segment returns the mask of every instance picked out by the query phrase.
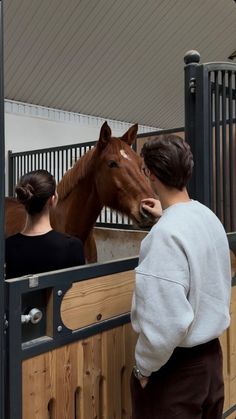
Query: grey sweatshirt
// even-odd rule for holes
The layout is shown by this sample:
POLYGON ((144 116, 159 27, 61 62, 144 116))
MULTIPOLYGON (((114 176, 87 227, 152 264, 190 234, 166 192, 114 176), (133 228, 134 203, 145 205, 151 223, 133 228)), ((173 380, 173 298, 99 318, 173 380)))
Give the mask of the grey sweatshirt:
POLYGON ((167 208, 160 219, 141 243, 139 264, 136 270, 136 284, 132 302, 131 319, 133 328, 139 335, 135 351, 136 362, 142 374, 146 376, 157 370, 168 361, 175 347, 190 347, 204 343, 220 336, 229 325, 230 321, 229 309, 231 288, 231 273, 229 247, 226 234, 221 223, 214 213, 205 206, 196 201, 191 201, 184 203, 177 203, 167 208))

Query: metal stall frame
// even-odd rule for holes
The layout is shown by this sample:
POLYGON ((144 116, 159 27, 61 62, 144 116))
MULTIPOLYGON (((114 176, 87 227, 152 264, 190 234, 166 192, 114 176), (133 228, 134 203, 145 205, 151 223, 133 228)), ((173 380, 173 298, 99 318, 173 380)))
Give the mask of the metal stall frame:
MULTIPOLYGON (((14 308, 9 311, 9 326, 8 330, 9 350, 9 381, 8 385, 9 399, 7 414, 7 419, 22 419, 22 363, 24 361, 72 343, 84 340, 90 337, 126 324, 130 323, 130 312, 125 312, 117 316, 106 319, 102 319, 102 315, 97 315, 97 321, 84 327, 73 330, 69 329, 63 322, 61 314, 61 306, 65 295, 71 288, 74 284, 115 274, 131 271, 138 265, 138 258, 130 258, 112 262, 107 262, 103 264, 96 264, 89 266, 66 269, 60 271, 18 278, 10 279, 6 281, 9 307, 14 308), (23 340, 23 332, 21 320, 22 312, 22 303, 24 296, 28 296, 32 302, 33 294, 35 294, 37 303, 41 292, 50 292, 52 300, 52 305, 50 302, 50 315, 53 320, 50 333, 40 333, 38 337, 27 337, 23 340)), ((228 234, 229 245, 236 255, 236 233, 228 234)), ((232 413, 236 411, 236 404, 233 404, 228 410, 224 412, 223 418, 229 417, 232 413)), ((236 275, 232 279, 232 287, 236 287, 236 275)), ((42 309, 39 302, 38 308, 42 309)))
POLYGON ((200 54, 196 51, 189 51, 185 56, 185 137, 192 149, 195 165, 193 175, 189 185, 189 189, 191 197, 198 200, 213 210, 220 219, 228 232, 236 230, 236 181, 236 167, 235 163, 236 151, 236 133, 233 137, 233 130, 236 126, 236 64, 225 62, 214 62, 200 64, 200 54))
POLYGON ((5 360, 5 346, 6 336, 5 329, 7 322, 5 315, 5 291, 4 270, 5 250, 4 227, 4 210, 5 188, 5 147, 4 124, 4 75, 3 44, 3 0, 0 0, 0 229, 1 233, 0 240, 0 357, 1 355, 0 372, 0 419, 5 419, 5 376, 6 378, 5 369, 6 365, 5 360))
POLYGON ((103 264, 94 264, 83 267, 66 269, 54 272, 6 280, 8 295, 8 305, 15 308, 9 311, 9 327, 8 331, 9 351, 9 399, 7 417, 9 419, 22 419, 22 361, 76 341, 81 340, 104 331, 123 325, 130 322, 130 314, 127 313, 105 320, 98 318, 96 323, 81 329, 73 330, 68 329, 63 323, 60 310, 62 301, 64 296, 71 286, 77 282, 126 271, 132 271, 138 265, 138 258, 130 258, 111 262, 107 262, 103 264), (38 293, 48 290, 52 293, 52 311, 51 315, 53 319, 52 332, 50 336, 45 334, 38 338, 22 342, 22 326, 21 322, 22 308, 22 296, 26 294, 38 293))

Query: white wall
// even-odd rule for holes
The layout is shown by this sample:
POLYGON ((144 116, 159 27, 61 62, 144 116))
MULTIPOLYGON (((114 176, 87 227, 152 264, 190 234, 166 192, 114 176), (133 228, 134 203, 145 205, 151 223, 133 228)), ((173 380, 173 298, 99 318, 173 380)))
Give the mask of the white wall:
POLYGON ((5 118, 5 133, 6 151, 11 150, 15 152, 28 150, 69 144, 78 142, 89 141, 96 139, 98 130, 92 127, 86 127, 71 123, 58 122, 40 118, 35 118, 27 116, 11 114, 6 113, 5 118))
MULTIPOLYGON (((83 142, 94 141, 98 139, 101 126, 105 119, 88 115, 79 114, 18 102, 5 100, 5 141, 6 163, 6 193, 8 190, 8 163, 7 159, 8 151, 18 152, 70 144, 74 144, 83 142)), ((131 124, 129 123, 106 119, 111 128, 114 135, 119 136, 124 134, 131 124)), ((139 126, 139 133, 151 131, 157 129, 152 127, 139 126)))
MULTIPOLYGON (((90 141, 94 141, 98 139, 99 134, 102 123, 106 120, 110 126, 115 136, 123 135, 132 124, 124 122, 116 121, 87 115, 77 114, 70 112, 66 112, 54 109, 11 101, 5 101, 5 144, 6 154, 10 149, 14 152, 21 151, 25 151, 29 150, 90 141)), ((158 128, 139 126, 139 133, 152 131, 158 128)))

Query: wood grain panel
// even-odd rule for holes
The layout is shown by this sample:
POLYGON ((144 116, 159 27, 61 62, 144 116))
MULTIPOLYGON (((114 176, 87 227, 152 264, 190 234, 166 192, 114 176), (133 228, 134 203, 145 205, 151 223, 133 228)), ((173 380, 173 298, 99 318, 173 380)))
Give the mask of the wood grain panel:
POLYGON ((24 361, 22 366, 23 374, 22 378, 23 390, 23 419, 79 419, 92 419, 96 418, 107 419, 131 419, 131 412, 129 386, 129 379, 134 360, 133 361, 136 337, 130 325, 124 325, 112 330, 94 336, 82 341, 74 343, 24 361))
POLYGON ((63 299, 61 307, 61 314, 62 320, 66 327, 73 330, 122 314, 130 311, 132 295, 134 284, 134 271, 130 271, 96 278, 85 281, 83 281, 73 284, 72 288, 66 293, 63 299))
POLYGON ((23 363, 23 419, 29 418, 42 419, 48 419, 48 404, 52 396, 52 390, 50 369, 49 358, 48 356, 42 356, 30 359, 26 362, 23 363))
POLYGON ((56 417, 73 418, 74 412, 74 403, 75 391, 77 387, 77 383, 76 381, 77 375, 76 373, 78 360, 76 350, 76 345, 71 345, 69 346, 65 346, 57 350, 56 357, 55 368, 54 391, 54 396, 56 401, 55 405, 55 409, 56 417))
POLYGON ((230 406, 231 406, 236 403, 236 287, 232 287, 231 306, 231 322, 229 330, 229 354, 230 358, 229 367, 229 378, 230 382, 229 401, 230 406))
POLYGON ((225 390, 224 410, 228 409, 230 405, 229 396, 230 398, 229 390, 229 386, 230 382, 229 377, 229 353, 228 348, 229 350, 228 341, 228 335, 229 333, 227 329, 220 338, 221 348, 222 346, 223 358, 223 371, 225 390))
POLYGON ((235 411, 231 414, 229 415, 231 416, 227 416, 227 419, 236 419, 236 411, 235 411))
MULTIPOLYGON (((134 350, 137 337, 133 331, 130 323, 110 330, 24 361, 22 367, 23 403, 23 419, 131 419, 131 406, 129 385, 131 370, 134 363, 134 350)), ((72 314, 80 319, 73 323, 73 327, 80 327, 93 321, 97 313, 101 312, 103 316, 111 316, 119 314, 125 310, 129 311, 134 279, 134 272, 128 272, 99 278, 100 283, 94 280, 89 280, 86 287, 73 287, 67 294, 64 302, 64 315, 68 309, 69 320, 72 314), (120 292, 123 301, 117 297, 120 292), (86 322, 82 317, 86 316, 86 322), (124 296, 126 291, 128 296, 124 296)), ((224 359, 225 403, 224 410, 226 411, 236 403, 236 287, 232 287, 231 304, 231 326, 221 337, 224 359)))
POLYGON ((222 348, 223 352, 223 369, 225 388, 225 394, 224 411, 226 411, 231 407, 236 404, 236 287, 232 287, 231 303, 230 310, 231 316, 231 320, 230 327, 224 333, 220 338, 222 348))
POLYGON ((234 254, 232 250, 230 250, 231 264, 231 268, 232 278, 236 273, 236 257, 235 252, 234 254))

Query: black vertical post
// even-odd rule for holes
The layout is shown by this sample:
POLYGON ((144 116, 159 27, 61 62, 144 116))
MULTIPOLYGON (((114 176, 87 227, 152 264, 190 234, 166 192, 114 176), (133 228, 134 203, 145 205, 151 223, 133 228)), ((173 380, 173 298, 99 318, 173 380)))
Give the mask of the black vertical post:
MULTIPOLYGON (((196 94, 196 80, 197 70, 200 60, 200 55, 197 51, 193 50, 187 52, 184 57, 185 67, 185 140, 189 143, 195 160, 196 152, 196 94)), ((196 168, 195 166, 193 175, 188 188, 191 198, 197 199, 196 174, 196 168)))
POLYGON ((189 185, 189 192, 191 197, 198 200, 207 206, 211 208, 211 188, 212 180, 210 174, 210 160, 211 148, 209 132, 209 102, 208 91, 210 84, 208 69, 203 65, 199 65, 200 56, 197 51, 190 51, 185 55, 184 60, 186 65, 185 68, 185 131, 186 139, 189 143, 193 152, 194 162, 194 167, 193 176, 189 185))
POLYGON ((12 150, 9 150, 8 153, 8 196, 12 197, 14 192, 13 191, 14 176, 13 173, 14 167, 13 167, 12 150))
POLYGON ((5 307, 5 294, 4 271, 5 252, 4 239, 4 211, 5 189, 5 148, 4 125, 4 90, 3 67, 3 0, 0 0, 0 354, 1 358, 0 367, 0 419, 5 419, 5 373, 4 369, 5 365, 5 338, 4 329, 5 321, 4 317, 5 307))

